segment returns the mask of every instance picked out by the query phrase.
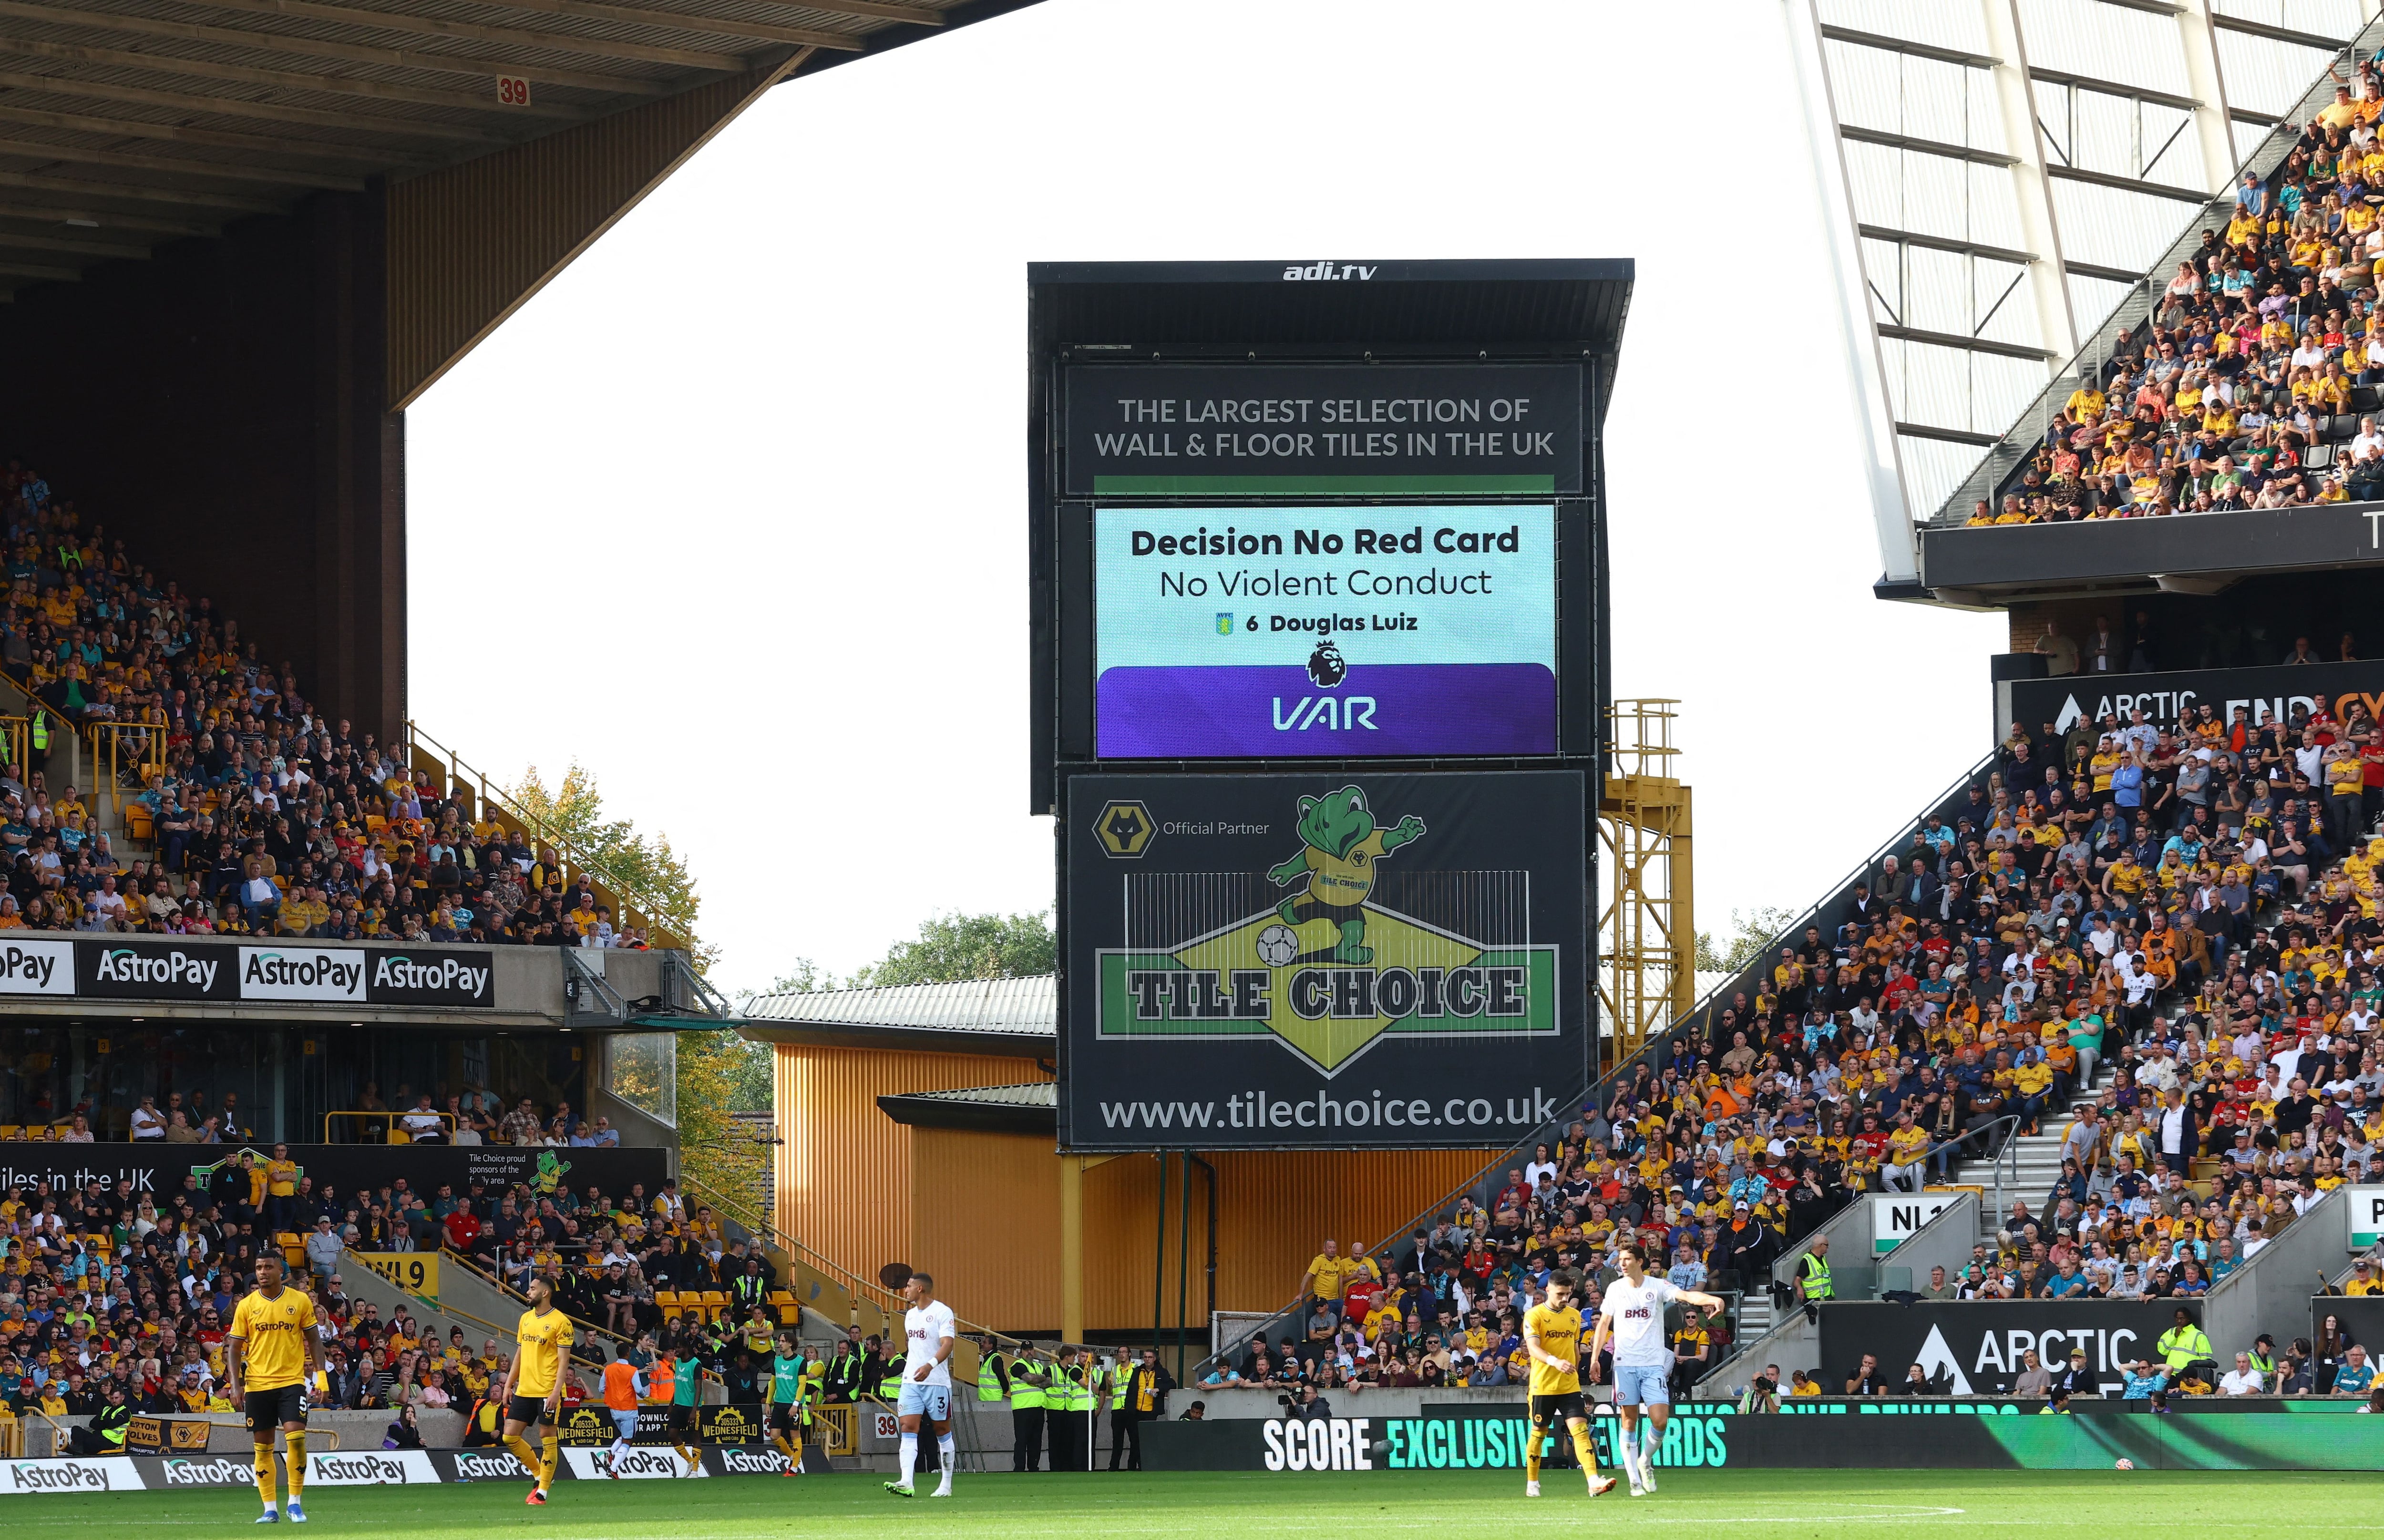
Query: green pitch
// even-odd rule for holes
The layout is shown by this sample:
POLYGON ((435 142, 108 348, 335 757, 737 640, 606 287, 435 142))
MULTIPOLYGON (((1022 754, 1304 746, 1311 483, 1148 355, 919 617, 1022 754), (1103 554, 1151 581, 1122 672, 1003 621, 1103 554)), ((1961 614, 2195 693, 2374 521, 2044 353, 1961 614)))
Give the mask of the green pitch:
POLYGON ((839 1540, 1043 1540, 1056 1533, 1112 1536, 1197 1535, 1202 1540, 1306 1540, 1339 1521, 1367 1530, 1577 1538, 1585 1523, 1767 1540, 2008 1536, 2042 1529, 2049 1515, 2077 1533, 2131 1533, 2150 1512, 2184 1515, 2194 1532, 2231 1536, 2376 1527, 2352 1521, 2366 1508, 2353 1474, 2070 1472, 1664 1472, 1656 1496, 1586 1497, 1576 1472, 1548 1471, 1544 1498, 1526 1500, 1519 1473, 961 1475, 952 1499, 889 1497, 879 1476, 729 1477, 698 1483, 562 1481, 546 1509, 526 1509, 522 1484, 317 1489, 305 1501, 312 1521, 304 1530, 255 1528, 255 1495, 228 1490, 19 1498, 6 1512, 49 1539, 119 1540, 128 1533, 273 1534, 288 1540, 354 1534, 373 1538, 542 1533, 569 1540, 750 1540, 833 1534, 839 1540))

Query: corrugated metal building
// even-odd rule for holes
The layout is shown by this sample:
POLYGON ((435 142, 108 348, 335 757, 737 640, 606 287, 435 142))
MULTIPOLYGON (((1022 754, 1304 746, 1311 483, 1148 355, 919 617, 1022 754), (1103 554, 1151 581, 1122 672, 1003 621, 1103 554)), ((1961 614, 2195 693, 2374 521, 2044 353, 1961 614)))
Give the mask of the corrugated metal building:
POLYGON ((1161 1156, 1062 1157, 1055 1148, 1056 988, 1050 977, 756 997, 745 1002, 746 1033, 776 1049, 777 1216, 791 1236, 833 1264, 865 1278, 895 1261, 935 1273, 938 1291, 964 1318, 1008 1332, 1071 1337, 1149 1332, 1155 1321, 1206 1335, 1209 1310, 1273 1310, 1290 1300, 1322 1237, 1374 1244, 1468 1182, 1496 1151, 1169 1152, 1161 1212, 1161 1156))

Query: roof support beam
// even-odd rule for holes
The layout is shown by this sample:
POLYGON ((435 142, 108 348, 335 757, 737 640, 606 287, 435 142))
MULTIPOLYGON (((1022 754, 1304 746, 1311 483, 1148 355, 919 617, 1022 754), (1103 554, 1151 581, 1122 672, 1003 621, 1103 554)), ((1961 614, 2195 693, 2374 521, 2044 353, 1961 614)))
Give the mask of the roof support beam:
POLYGON ((2105 94, 2144 101, 2189 112, 2196 110, 2200 104, 2193 98, 2062 70, 2042 68, 2031 68, 2029 74, 2038 82, 2086 90, 2105 94))
POLYGON ((361 191, 365 185, 363 178, 294 169, 262 168, 239 163, 208 161, 62 146, 44 143, 0 138, 0 156, 20 157, 45 163, 77 164, 199 177, 281 187, 308 187, 337 191, 361 191))
MULTIPOLYGON (((21 107, 0 96, 0 122, 131 138, 146 139, 317 160, 363 164, 369 171, 388 166, 393 157, 403 163, 420 158, 365 148, 223 130, 192 128, 149 120, 107 118, 21 107)), ((0 73, 0 84, 8 84, 9 77, 0 73)))
MULTIPOLYGON (((2351 46, 2352 40, 2341 39, 2264 23, 2231 15, 2213 12, 2208 17, 2209 23, 2217 29, 2338 55, 2351 46)), ((2192 0, 2194 8, 2200 8, 2206 0, 2192 0)))
POLYGON ((2176 14, 2188 86, 2197 104, 2191 111, 2204 168, 2204 180, 2212 194, 2223 194, 2231 183, 2237 160, 2214 26, 2215 18, 2208 0, 2186 0, 2176 14))
MULTIPOLYGON (((788 26, 755 20, 703 17, 611 3, 607 0, 489 0, 505 9, 596 20, 618 22, 705 34, 826 48, 841 51, 860 51, 867 45, 862 34, 788 26)), ((942 25, 941 13, 907 7, 889 7, 907 10, 903 21, 933 17, 927 25, 942 25)))
POLYGON ((2023 244, 2043 259, 2031 264, 2028 270, 2043 352, 2022 354, 2066 360, 2078 350, 2078 332, 2064 276, 2058 228, 2052 201, 2040 115, 2016 0, 1979 0, 1990 45, 1999 57, 1988 70, 2007 146, 2019 157, 2010 169, 2023 244))
POLYGON ((221 221, 199 219, 179 219, 152 215, 135 215, 87 207, 62 207, 0 196, 0 219, 36 223, 50 228, 119 232, 130 235, 152 235, 166 239, 211 236, 218 232, 221 221))
MULTIPOLYGON (((734 55, 505 27, 417 15, 397 10, 369 10, 307 0, 200 0, 208 8, 291 17, 332 22, 363 30, 457 39, 586 55, 592 56, 726 72, 742 70, 745 61, 734 55)), ((860 41, 843 34, 815 34, 837 37, 843 46, 859 48, 860 41)), ((278 34, 265 33, 258 38, 278 40, 278 34)))
POLYGON ((1818 30, 1823 39, 1980 68, 1992 68, 2001 62, 1998 58, 1829 24, 1821 24, 1818 30))
MULTIPOLYGON (((677 90, 677 82, 652 75, 608 74, 491 60, 484 57, 381 48, 317 38, 293 36, 16 0, 0 0, 0 17, 50 24, 227 45, 249 55, 279 53, 409 69, 419 69, 490 80, 504 73, 553 84, 609 93, 664 95, 677 90)), ((476 98, 483 105, 492 105, 486 95, 476 98)))
MULTIPOLYGON (((176 205, 187 207, 217 209, 236 213, 277 214, 285 211, 282 203, 260 198, 167 188, 137 183, 81 180, 26 171, 0 170, 0 187, 47 192, 81 199, 176 205)), ((68 217, 62 209, 58 216, 62 219, 68 217)))
MULTIPOLYGON (((147 245, 130 245, 96 240, 14 232, 0 228, 0 249, 57 253, 103 258, 141 259, 151 255, 147 245)), ((5 207, 0 207, 0 219, 14 217, 5 207)))
POLYGON ((1886 227, 1865 224, 1857 227, 1863 238, 1980 257, 2015 264, 2029 264, 2038 260, 2032 253, 1988 245, 1964 240, 1930 235, 1886 227))
POLYGON ((81 275, 78 268, 20 262, 0 258, 0 278, 42 281, 68 282, 79 281, 81 275))
MULTIPOLYGON (((293 123, 359 132, 493 145, 510 142, 503 135, 473 126, 385 118, 366 118, 351 113, 42 75, 0 68, 0 87, 68 98, 161 106, 209 116, 293 123)), ((345 153, 345 147, 305 143, 307 152, 319 154, 345 153)), ((1 56, 22 44, 0 43, 1 56)))
POLYGON ((2002 441, 1993 435, 1935 426, 1899 421, 1895 425, 1895 430, 1899 435, 1967 445, 1980 448, 1993 448, 2002 441))
POLYGON ((1900 326, 1883 324, 1877 327, 1879 335, 1884 338, 2001 356, 2054 362, 2060 356, 2043 349, 2026 345, 1900 326))
MULTIPOLYGON (((945 26, 948 19, 943 12, 926 6, 885 2, 881 0, 788 0, 798 8, 873 19, 888 20, 934 27, 945 26)), ((491 0, 492 3, 513 6, 516 0, 491 0)))
POLYGON ((1865 128, 1843 125, 1839 130, 1844 138, 1858 142, 1996 167, 2010 167, 2018 164, 2016 157, 1998 152, 1865 128))
MULTIPOLYGON (((86 63, 164 74, 461 109, 492 115, 499 110, 490 91, 462 92, 339 76, 258 68, 165 54, 0 37, 0 54, 86 63)), ((503 108, 505 117, 580 121, 592 114, 569 105, 538 104, 529 106, 503 108)), ((291 121, 346 120, 342 115, 325 113, 320 117, 292 117, 291 121)), ((358 129, 377 129, 381 119, 354 119, 358 129)), ((287 108, 287 113, 315 113, 317 109, 287 108)), ((226 111, 232 106, 254 106, 257 104, 225 104, 226 111)))
POLYGON ((1835 106, 1826 42, 1838 31, 1820 23, 1818 0, 1786 0, 1782 10, 1801 104, 1807 150, 1823 211, 1823 231, 1844 353, 1842 361, 1856 399, 1860 473, 1874 525, 1883 573, 1889 581, 1918 581, 1918 548, 1904 490, 1900 447, 1894 432, 1883 350, 1870 327, 1873 317, 1839 113, 1835 106))
POLYGON ((2075 181, 2147 194, 2201 205, 2207 205, 2215 201, 2213 194, 2194 189, 2071 167, 2055 165, 2047 168, 2047 175, 2053 179, 2075 181))
POLYGON ((2132 284, 2144 282, 2144 274, 2137 272, 2074 260, 2064 262, 2065 270, 2068 273, 2109 281, 2132 284))

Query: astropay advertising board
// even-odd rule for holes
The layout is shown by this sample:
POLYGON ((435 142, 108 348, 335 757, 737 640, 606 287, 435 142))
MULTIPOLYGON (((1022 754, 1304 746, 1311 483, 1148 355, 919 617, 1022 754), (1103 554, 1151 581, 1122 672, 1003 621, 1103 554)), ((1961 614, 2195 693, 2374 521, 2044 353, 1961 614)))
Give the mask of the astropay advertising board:
POLYGON ((20 936, 0 946, 0 997, 31 995, 160 1001, 273 1001, 348 1006, 372 1004, 448 1008, 492 1008, 495 1002, 493 955, 488 950, 447 946, 397 948, 316 945, 293 938, 262 945, 125 938, 106 941, 20 936))
POLYGON ((1375 507, 1101 507, 1095 512, 1097 754, 1109 758, 1304 757, 1552 754, 1558 746, 1555 507, 1543 504, 1375 507))
POLYGON ((1067 788, 1060 1144, 1070 1149, 1471 1148, 1501 1144, 1576 1108, 1587 1081, 1585 784, 1579 771, 1072 776, 1067 788))

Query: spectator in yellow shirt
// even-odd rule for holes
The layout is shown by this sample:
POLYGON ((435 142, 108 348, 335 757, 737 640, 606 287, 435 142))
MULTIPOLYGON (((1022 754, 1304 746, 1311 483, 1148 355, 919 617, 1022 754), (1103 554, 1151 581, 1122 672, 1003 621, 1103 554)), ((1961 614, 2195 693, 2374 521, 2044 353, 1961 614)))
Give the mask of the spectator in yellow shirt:
POLYGON ((1322 1242, 1322 1249, 1312 1259, 1303 1281, 1301 1292, 1313 1299, 1337 1321, 1342 1315, 1342 1301, 1348 1264, 1339 1254, 1337 1241, 1329 1237, 1322 1242))

